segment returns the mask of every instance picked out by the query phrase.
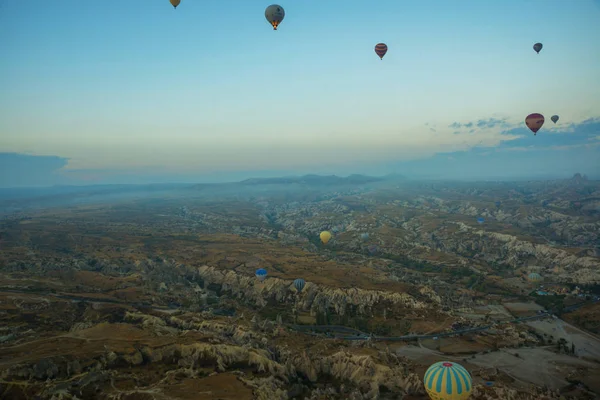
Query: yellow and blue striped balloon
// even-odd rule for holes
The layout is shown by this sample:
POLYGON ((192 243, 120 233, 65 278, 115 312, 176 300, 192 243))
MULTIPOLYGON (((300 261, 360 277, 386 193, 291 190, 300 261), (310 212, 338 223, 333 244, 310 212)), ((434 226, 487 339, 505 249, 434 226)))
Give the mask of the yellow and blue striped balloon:
POLYGON ((441 361, 430 366, 425 373, 424 378, 424 385, 427 392, 432 400, 464 400, 469 398, 472 390, 472 380, 468 371, 462 365, 448 361, 441 361))

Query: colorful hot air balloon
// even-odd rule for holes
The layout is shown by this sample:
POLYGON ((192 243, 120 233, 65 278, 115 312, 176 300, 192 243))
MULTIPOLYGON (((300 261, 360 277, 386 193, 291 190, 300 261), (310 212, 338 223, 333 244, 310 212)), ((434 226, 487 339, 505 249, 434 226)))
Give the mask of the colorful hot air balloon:
POLYGON ((265 280, 267 276, 267 272, 266 269, 262 268, 258 269, 257 269, 255 274, 256 276, 261 282, 265 280))
POLYGON ((539 53, 542 49, 543 48, 543 44, 538 42, 533 45, 533 49, 539 54, 539 53))
POLYGON ((274 30, 278 30, 277 29, 279 25, 285 17, 285 12, 283 8, 278 5, 274 4, 267 7, 265 11, 265 16, 268 22, 272 25, 274 30))
POLYGON ((556 123, 559 119, 559 116, 557 115, 553 115, 551 118, 552 122, 556 124, 556 123))
POLYGON ((528 276, 528 280, 532 282, 537 282, 542 280, 542 276, 540 274, 536 273, 530 273, 528 276))
POLYGON ((323 244, 327 244, 330 240, 332 236, 332 234, 328 231, 324 231, 320 233, 320 238, 323 244))
POLYGON ((179 0, 170 0, 170 2, 175 9, 176 9, 178 5, 179 5, 181 1, 179 0))
POLYGON ((543 115, 538 113, 532 113, 526 117, 525 122, 528 128, 536 135, 537 131, 543 126, 545 120, 543 115))
POLYGON ((294 280, 293 284, 299 294, 302 291, 305 285, 305 283, 304 279, 300 278, 294 280))
POLYGON ((478 216, 477 221, 479 224, 483 224, 485 221, 483 217, 479 217, 478 216))
POLYGON ((433 400, 464 400, 469 398, 472 390, 472 379, 470 374, 464 367, 457 363, 448 361, 441 361, 430 366, 425 373, 423 381, 426 390, 429 396, 433 400))
POLYGON ((375 46, 375 50, 376 54, 380 57, 381 61, 387 52, 388 48, 386 44, 384 43, 379 43, 375 46))

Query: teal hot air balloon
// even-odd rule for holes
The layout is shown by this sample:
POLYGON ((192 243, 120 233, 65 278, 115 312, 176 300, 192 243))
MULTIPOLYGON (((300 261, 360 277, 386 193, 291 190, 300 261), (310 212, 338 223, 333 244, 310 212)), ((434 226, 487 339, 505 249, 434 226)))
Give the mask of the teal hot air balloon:
POLYGON ((448 361, 441 361, 430 366, 425 373, 424 378, 424 385, 427 392, 432 400, 465 400, 469 398, 472 390, 472 379, 470 374, 464 367, 457 363, 448 361))
POLYGON ((297 278, 299 279, 294 280, 293 284, 299 294, 302 291, 305 285, 305 280, 301 278, 297 278))
POLYGON ((369 234, 367 233, 362 233, 360 236, 361 240, 365 241, 369 239, 369 234))
POLYGON ((528 280, 532 282, 538 282, 542 280, 542 276, 538 273, 530 273, 528 276, 528 280))
POLYGON ((258 269, 257 269, 255 274, 259 281, 261 281, 261 282, 265 280, 267 276, 267 272, 266 269, 262 268, 258 269))

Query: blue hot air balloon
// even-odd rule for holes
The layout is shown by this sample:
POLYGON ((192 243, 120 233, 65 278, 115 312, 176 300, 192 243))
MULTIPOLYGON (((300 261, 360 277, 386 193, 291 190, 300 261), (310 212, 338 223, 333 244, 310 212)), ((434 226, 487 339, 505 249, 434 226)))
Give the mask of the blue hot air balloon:
POLYGON ((267 276, 267 272, 266 269, 262 268, 258 269, 257 269, 255 274, 256 276, 261 282, 265 280, 267 276))
POLYGON ((293 284, 299 294, 302 291, 305 285, 305 283, 304 279, 300 278, 294 280, 293 284))
POLYGON ((431 399, 442 400, 465 400, 469 398, 472 390, 472 380, 468 371, 462 366, 454 362, 446 361, 442 361, 434 364, 429 367, 425 373, 424 378, 424 386, 431 399))
POLYGON ((497 208, 500 208, 501 204, 501 202, 500 201, 496 201, 495 204, 497 208))
POLYGON ((480 217, 479 218, 478 216, 477 221, 479 224, 483 224, 485 222, 484 218, 480 217))

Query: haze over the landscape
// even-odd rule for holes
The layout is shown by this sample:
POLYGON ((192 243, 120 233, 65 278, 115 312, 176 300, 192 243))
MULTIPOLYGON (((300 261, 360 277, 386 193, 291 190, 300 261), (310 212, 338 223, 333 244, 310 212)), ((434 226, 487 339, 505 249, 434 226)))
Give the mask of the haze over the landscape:
POLYGON ((309 0, 284 4, 287 17, 275 33, 263 17, 264 3, 256 0, 186 1, 174 11, 160 1, 94 2, 2 1, 0 20, 0 187, 66 184, 230 181, 253 177, 314 173, 346 175, 356 173, 379 175, 395 172, 411 177, 497 179, 570 177, 575 171, 599 177, 600 141, 600 8, 597 0, 479 1, 380 1, 375 3, 309 0), (536 137, 524 125, 525 116, 536 111, 546 115, 546 123, 536 137), (390 49, 382 61, 372 52, 376 42, 386 42, 390 49), (539 55, 530 46, 538 40, 545 44, 539 55), (548 117, 558 113, 560 120, 555 126, 548 117))

